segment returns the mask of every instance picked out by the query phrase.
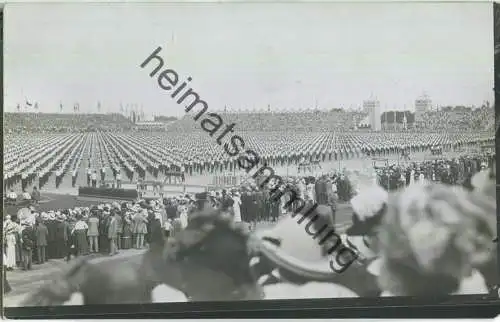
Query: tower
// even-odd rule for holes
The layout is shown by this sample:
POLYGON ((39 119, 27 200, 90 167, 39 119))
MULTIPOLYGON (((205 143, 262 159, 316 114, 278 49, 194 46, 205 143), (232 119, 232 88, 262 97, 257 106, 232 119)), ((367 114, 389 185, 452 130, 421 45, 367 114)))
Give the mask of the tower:
POLYGON ((372 130, 376 131, 380 131, 381 129, 380 102, 375 98, 370 98, 370 99, 363 101, 363 109, 368 112, 369 118, 369 123, 371 127, 372 130))
POLYGON ((425 93, 419 97, 415 100, 415 121, 418 123, 422 121, 422 115, 432 109, 432 101, 429 96, 425 93))

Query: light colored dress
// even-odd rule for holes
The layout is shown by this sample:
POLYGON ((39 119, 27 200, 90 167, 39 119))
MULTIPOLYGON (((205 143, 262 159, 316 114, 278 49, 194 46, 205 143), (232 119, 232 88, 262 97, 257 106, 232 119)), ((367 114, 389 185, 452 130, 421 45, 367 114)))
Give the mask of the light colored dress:
POLYGON ((4 235, 6 246, 6 253, 5 251, 6 260, 4 265, 8 268, 15 268, 16 264, 16 234, 21 228, 15 223, 9 220, 4 222, 4 235))
POLYGON ((182 229, 185 229, 188 225, 188 211, 187 207, 183 206, 181 210, 179 218, 181 223, 182 229))
POLYGON ((233 206, 234 218, 234 222, 240 222, 242 221, 241 216, 241 207, 240 209, 241 203, 242 203, 240 198, 238 197, 234 197, 233 200, 234 201, 233 206))

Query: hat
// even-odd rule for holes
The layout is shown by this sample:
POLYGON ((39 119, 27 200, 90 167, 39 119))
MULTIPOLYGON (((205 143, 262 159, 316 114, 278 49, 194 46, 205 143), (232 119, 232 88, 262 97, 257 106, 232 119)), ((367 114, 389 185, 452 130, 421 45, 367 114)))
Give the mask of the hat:
POLYGON ((481 171, 474 175, 471 179, 471 184, 475 192, 481 193, 491 198, 496 200, 496 176, 493 170, 488 170, 481 171))
POLYGON ((330 207, 323 205, 316 205, 316 208, 311 211, 308 215, 307 212, 313 208, 306 206, 302 213, 295 214, 295 216, 290 215, 280 219, 274 227, 266 230, 256 230, 255 235, 261 239, 266 240, 274 240, 279 241, 279 249, 290 256, 303 261, 313 262, 322 261, 324 256, 318 241, 310 236, 305 229, 307 223, 307 217, 302 223, 298 222, 303 214, 307 214, 308 218, 312 218, 317 216, 323 219, 317 219, 316 222, 324 221, 333 227, 333 213, 330 207))
POLYGON ((384 214, 389 195, 384 189, 377 185, 376 185, 365 188, 366 189, 361 188, 359 193, 351 199, 351 204, 353 211, 352 222, 353 222, 352 226, 347 229, 346 234, 353 236, 361 236, 369 234, 373 231, 374 228, 380 225, 383 214, 384 214))
POLYGON ((379 246, 383 261, 383 268, 380 273, 379 281, 384 290, 403 295, 438 294, 446 295, 458 291, 460 282, 472 273, 473 267, 484 265, 491 257, 492 237, 496 230, 496 211, 486 203, 482 204, 480 196, 475 196, 461 187, 427 183, 427 184, 410 186, 392 197, 379 232, 379 246), (412 267, 411 275, 407 276, 409 271, 404 267, 412 267))
POLYGON ((21 225, 31 225, 35 223, 35 217, 33 214, 29 213, 26 211, 19 211, 18 213, 18 217, 21 225))

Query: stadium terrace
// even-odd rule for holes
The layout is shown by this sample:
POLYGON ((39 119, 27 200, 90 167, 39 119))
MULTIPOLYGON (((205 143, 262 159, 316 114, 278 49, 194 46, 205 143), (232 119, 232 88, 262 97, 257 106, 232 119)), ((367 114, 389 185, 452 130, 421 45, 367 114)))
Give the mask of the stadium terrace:
MULTIPOLYGON (((293 205, 297 205, 292 217, 301 214, 298 224, 308 219, 305 231, 315 239, 319 237, 324 231, 329 231, 318 241, 319 245, 323 245, 329 238, 334 238, 335 243, 326 251, 330 255, 336 251, 335 261, 329 260, 330 268, 337 273, 343 273, 357 258, 356 253, 351 249, 344 246, 339 235, 335 231, 334 227, 325 224, 316 232, 310 231, 310 226, 320 217, 316 215, 311 218, 309 217, 319 205, 314 203, 305 213, 306 202, 294 191, 287 188, 283 179, 275 173, 274 169, 270 167, 264 162, 262 167, 251 176, 258 182, 260 187, 266 187, 273 179, 276 183, 270 191, 271 199, 275 201, 279 200, 287 193, 291 194, 290 199, 285 205, 286 210, 291 210, 293 205), (350 253, 347 257, 345 253, 350 253)), ((164 59, 159 55, 162 49, 159 45, 141 64, 141 68, 155 68, 148 74, 151 78, 157 76, 158 87, 166 91, 172 91, 170 97, 176 100, 177 104, 185 104, 185 110, 188 114, 196 107, 201 108, 193 118, 197 122, 203 115, 204 117, 200 122, 200 127, 212 137, 225 125, 221 116, 216 113, 206 113, 209 105, 191 88, 186 85, 193 80, 189 77, 179 85, 179 75, 175 70, 168 68, 163 69, 165 64, 164 59)), ((257 152, 251 149, 246 149, 242 155, 241 151, 246 147, 244 139, 238 135, 232 135, 229 140, 230 144, 221 142, 225 136, 233 132, 237 123, 230 123, 216 139, 217 144, 223 146, 225 152, 231 157, 239 156, 237 160, 239 167, 249 173, 262 161, 257 152)))

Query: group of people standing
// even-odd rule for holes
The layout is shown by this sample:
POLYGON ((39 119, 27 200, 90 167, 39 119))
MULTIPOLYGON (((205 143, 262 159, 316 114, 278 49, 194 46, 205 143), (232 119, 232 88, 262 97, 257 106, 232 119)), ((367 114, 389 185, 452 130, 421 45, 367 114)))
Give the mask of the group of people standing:
POLYGON ((443 158, 433 160, 429 160, 421 162, 413 162, 404 166, 391 165, 377 169, 378 175, 378 184, 385 188, 386 190, 393 191, 415 182, 424 180, 452 185, 457 184, 466 184, 474 174, 488 167, 495 162, 494 154, 482 154, 484 155, 466 156, 451 159, 443 158))

